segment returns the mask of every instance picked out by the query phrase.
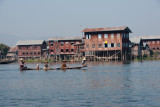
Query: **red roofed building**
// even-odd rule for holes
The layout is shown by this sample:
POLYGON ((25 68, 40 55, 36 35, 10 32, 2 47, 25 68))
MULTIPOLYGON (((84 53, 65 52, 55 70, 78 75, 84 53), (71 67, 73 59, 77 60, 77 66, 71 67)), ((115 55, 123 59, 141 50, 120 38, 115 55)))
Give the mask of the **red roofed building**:
POLYGON ((72 56, 75 56, 80 54, 78 50, 78 46, 75 44, 79 44, 82 43, 82 38, 78 37, 64 37, 62 38, 50 38, 48 39, 49 43, 49 53, 50 57, 54 59, 55 60, 59 60, 57 59, 62 60, 66 59, 64 60, 70 60, 76 58, 72 56))
POLYGON ((93 57, 94 59, 101 60, 119 59, 123 59, 127 58, 125 57, 127 53, 129 50, 129 33, 131 33, 131 30, 127 27, 108 27, 106 28, 87 28, 82 31, 84 35, 85 41, 84 49, 86 58, 87 57, 93 57))
POLYGON ((23 41, 19 41, 15 44, 18 46, 18 58, 31 59, 39 59, 43 57, 44 53, 46 50, 46 42, 43 40, 27 40, 23 41))

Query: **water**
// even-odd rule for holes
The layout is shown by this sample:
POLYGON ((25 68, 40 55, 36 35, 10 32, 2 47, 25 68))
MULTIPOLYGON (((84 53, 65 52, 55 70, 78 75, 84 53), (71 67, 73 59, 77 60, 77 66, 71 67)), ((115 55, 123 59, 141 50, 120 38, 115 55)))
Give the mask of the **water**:
MULTIPOLYGON (((41 70, 39 71, 19 71, 17 63, 6 65, 0 65, 0 107, 61 107, 90 107, 88 106, 94 107, 98 107, 96 106, 103 107, 160 107, 160 68, 159 70, 160 61, 145 61, 143 62, 132 62, 129 64, 124 64, 120 62, 90 62, 89 65, 93 67, 77 70, 72 70, 60 71, 62 70, 46 71, 41 70)), ((68 63, 69 66, 79 66, 81 63, 68 63)), ((37 63, 32 63, 30 64, 26 64, 30 67, 35 67, 37 63)), ((59 62, 58 64, 52 64, 51 63, 52 67, 56 67, 60 66, 59 62)), ((41 67, 44 65, 42 64, 39 66, 41 67)))

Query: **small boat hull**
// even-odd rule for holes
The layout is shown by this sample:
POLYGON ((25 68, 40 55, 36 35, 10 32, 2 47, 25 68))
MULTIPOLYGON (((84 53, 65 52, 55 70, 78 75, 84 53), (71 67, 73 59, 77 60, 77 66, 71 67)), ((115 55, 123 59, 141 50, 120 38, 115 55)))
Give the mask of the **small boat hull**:
POLYGON ((31 68, 23 68, 19 70, 60 70, 73 69, 80 69, 88 66, 80 66, 78 67, 71 67, 59 68, 51 68, 45 69, 39 68, 41 69, 31 68))

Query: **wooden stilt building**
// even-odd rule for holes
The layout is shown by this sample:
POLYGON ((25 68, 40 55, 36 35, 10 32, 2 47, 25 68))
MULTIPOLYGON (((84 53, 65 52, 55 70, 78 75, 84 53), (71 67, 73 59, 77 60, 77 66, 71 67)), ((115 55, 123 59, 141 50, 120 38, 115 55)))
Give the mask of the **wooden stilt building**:
POLYGON ((87 28, 82 31, 84 36, 84 40, 85 42, 84 47, 85 57, 88 59, 95 61, 101 61, 118 60, 126 60, 128 56, 127 57, 129 50, 129 33, 131 33, 131 30, 127 27, 109 27, 105 28, 87 28))

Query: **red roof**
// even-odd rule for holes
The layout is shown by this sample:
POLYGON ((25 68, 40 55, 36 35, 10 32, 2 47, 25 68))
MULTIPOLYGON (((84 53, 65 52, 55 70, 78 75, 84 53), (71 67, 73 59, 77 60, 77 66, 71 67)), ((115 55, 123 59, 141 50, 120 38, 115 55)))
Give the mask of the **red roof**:
POLYGON ((82 31, 83 32, 96 32, 109 31, 121 31, 126 30, 130 32, 131 34, 131 30, 127 27, 126 26, 122 27, 113 27, 99 28, 87 28, 82 31))

